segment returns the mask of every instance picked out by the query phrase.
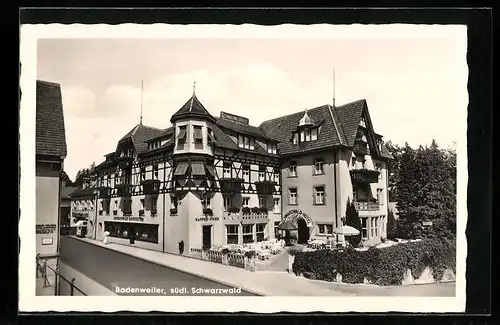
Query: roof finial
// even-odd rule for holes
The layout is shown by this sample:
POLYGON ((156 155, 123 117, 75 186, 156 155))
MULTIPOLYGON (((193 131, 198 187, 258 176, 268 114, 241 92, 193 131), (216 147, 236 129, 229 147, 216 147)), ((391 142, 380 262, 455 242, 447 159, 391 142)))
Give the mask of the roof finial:
POLYGON ((195 79, 193 82, 193 95, 195 95, 196 81, 195 79))

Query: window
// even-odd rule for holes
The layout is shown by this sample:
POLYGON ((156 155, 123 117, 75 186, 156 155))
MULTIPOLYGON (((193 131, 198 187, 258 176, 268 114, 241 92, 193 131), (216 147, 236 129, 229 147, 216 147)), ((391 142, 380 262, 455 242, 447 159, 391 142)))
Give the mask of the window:
POLYGON ((325 204, 324 196, 325 196, 324 190, 324 186, 318 186, 314 188, 315 198, 315 199, 314 203, 317 205, 321 205, 325 204))
POLYGON ((367 218, 361 218, 361 224, 362 232, 361 230, 362 239, 367 239, 367 234, 368 236, 367 229, 367 218))
POLYGON ((248 165, 242 165, 242 174, 244 178, 244 179, 248 181, 250 172, 250 166, 248 165))
POLYGON ((154 224, 127 223, 117 222, 104 222, 104 226, 105 230, 109 232, 111 237, 124 238, 128 239, 131 234, 129 233, 130 229, 134 229, 135 233, 134 236, 136 241, 141 241, 145 242, 158 243, 158 230, 159 226, 154 224))
POLYGON ((370 219, 370 238, 374 238, 375 234, 375 218, 373 217, 371 218, 370 219))
POLYGON ((211 128, 207 128, 207 144, 211 145, 214 141, 212 140, 214 140, 213 136, 213 132, 211 128))
POLYGON ((155 197, 151 197, 151 209, 152 211, 156 211, 157 209, 157 199, 159 198, 155 197))
POLYGON ((297 167, 296 162, 291 162, 289 168, 289 177, 297 177, 297 167))
POLYGON ((276 154, 277 152, 277 145, 273 143, 269 143, 267 148, 267 152, 272 154, 276 154))
POLYGON ((144 210, 145 202, 145 200, 144 199, 140 199, 139 208, 139 210, 144 210))
POLYGON ((249 139, 246 135, 244 138, 244 147, 245 149, 249 149, 250 148, 249 143, 249 139))
POLYGON ((183 150, 186 142, 186 136, 187 126, 183 125, 185 126, 179 126, 179 128, 177 136, 177 149, 179 150, 183 150))
POLYGON ((254 150, 255 148, 255 140, 252 138, 250 138, 249 144, 249 148, 250 150, 254 150))
POLYGON ((159 172, 158 165, 156 164, 154 165, 153 166, 153 178, 154 180, 158 180, 159 178, 159 172))
POLYGON ((318 130, 317 128, 313 128, 311 131, 311 140, 313 141, 317 140, 318 136, 318 130))
POLYGON ((197 125, 193 126, 193 137, 195 145, 195 149, 203 149, 203 135, 202 126, 195 126, 197 125))
POLYGON ((297 203, 297 189, 295 188, 290 188, 289 191, 289 205, 296 205, 297 203))
POLYGON ((238 244, 239 230, 239 225, 226 225, 226 243, 229 244, 238 244))
POLYGON ((265 228, 266 224, 256 224, 256 241, 258 242, 262 242, 264 239, 265 232, 265 228))
POLYGON ((384 200, 383 189, 379 189, 381 188, 377 189, 377 200, 379 205, 384 205, 384 200))
POLYGON ((223 178, 231 178, 231 163, 229 162, 224 162, 223 165, 223 178))
POLYGON ((380 163, 375 163, 375 170, 379 172, 379 179, 382 179, 383 178, 382 174, 383 176, 382 171, 383 171, 382 168, 382 164, 380 163))
POLYGON ((274 224, 274 232, 275 238, 277 238, 279 234, 279 229, 278 227, 280 223, 280 221, 275 221, 274 224))
POLYGON ((178 204, 178 200, 177 197, 171 197, 171 209, 177 209, 178 204))
POLYGON ((211 198, 209 197, 204 197, 202 201, 202 204, 204 208, 210 208, 211 206, 211 198))
POLYGON ((264 197, 259 197, 259 207, 266 207, 266 201, 264 197))
POLYGON ((274 198, 273 201, 273 212, 276 213, 280 213, 280 199, 278 198, 274 198))
POLYGON ((326 225, 322 224, 318 224, 317 227, 318 225, 318 230, 319 234, 325 234, 325 228, 324 226, 326 225))
POLYGON ((232 198, 229 196, 224 196, 223 198, 223 202, 224 208, 227 212, 228 210, 232 205, 232 198))
POLYGON ((241 135, 239 135, 238 138, 238 146, 239 148, 250 149, 254 150, 254 139, 247 136, 241 135))
POLYGON ((115 211, 118 210, 118 200, 115 200, 114 202, 114 206, 113 207, 115 211))
POLYGON ((294 144, 298 144, 298 133, 294 133, 293 135, 292 142, 294 144))
POLYGON ((273 172, 274 177, 274 181, 277 183, 279 183, 280 177, 280 170, 278 169, 274 169, 274 174, 273 172))
POLYGON ((238 145, 240 148, 244 148, 244 137, 243 135, 239 135, 238 138, 238 145))
POLYGON ((243 197, 242 200, 242 205, 246 207, 250 206, 249 205, 249 199, 251 198, 247 197, 243 197))
POLYGON ((145 167, 141 167, 140 170, 140 181, 144 181, 146 178, 146 171, 145 167))
POLYGON ((379 228, 378 230, 379 224, 378 225, 379 221, 379 218, 377 217, 372 218, 374 219, 374 236, 377 238, 379 235, 379 228))
POLYGON ((259 168, 259 181, 263 181, 265 180, 266 168, 265 166, 260 165, 259 168))
POLYGON ((303 142, 305 141, 305 133, 306 132, 302 131, 300 133, 300 141, 303 142))
POLYGON ((326 235, 332 235, 333 233, 333 225, 331 224, 318 224, 318 230, 319 234, 326 235))
POLYGON ((314 172, 316 175, 320 174, 324 174, 324 160, 322 159, 316 159, 314 163, 314 172))
POLYGON ((329 224, 325 225, 325 231, 327 235, 332 235, 333 233, 333 225, 329 224))
POLYGON ((305 141, 310 141, 311 139, 311 134, 310 129, 307 129, 304 131, 305 135, 305 141))
POLYGON ((243 225, 243 243, 251 243, 254 241, 253 236, 253 224, 249 224, 247 225, 243 225))
MULTIPOLYGON (((99 209, 100 211, 104 210, 104 203, 105 202, 101 201, 99 203, 99 209)), ((74 203, 75 202, 72 202, 72 206, 74 203)))

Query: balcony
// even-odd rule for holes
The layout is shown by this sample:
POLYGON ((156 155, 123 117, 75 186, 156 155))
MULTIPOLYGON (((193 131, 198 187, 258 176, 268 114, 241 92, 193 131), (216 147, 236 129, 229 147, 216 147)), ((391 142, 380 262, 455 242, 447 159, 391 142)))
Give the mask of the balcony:
POLYGON ((103 187, 98 188, 98 192, 100 197, 103 198, 109 198, 111 195, 111 188, 106 186, 101 186, 103 187))
POLYGON ((354 145, 353 152, 356 154, 365 155, 369 154, 368 147, 367 143, 362 141, 356 141, 354 145))
POLYGON ((357 211, 378 211, 380 206, 381 205, 377 202, 354 202, 354 205, 357 211))
POLYGON ((277 182, 264 180, 265 181, 256 181, 254 184, 256 185, 256 189, 259 194, 267 195, 271 195, 275 190, 276 183, 277 182))
POLYGON ((364 169, 355 169, 350 171, 352 181, 356 183, 362 184, 377 183, 378 183, 379 179, 379 175, 380 173, 379 171, 364 169))
POLYGON ((222 192, 231 193, 237 193, 241 192, 242 185, 243 179, 239 178, 221 178, 223 179, 219 179, 219 182, 220 188, 222 192))
POLYGON ((117 196, 122 197, 127 197, 131 196, 132 190, 132 185, 124 183, 122 184, 118 184, 115 186, 117 189, 117 196))
POLYGON ((132 165, 133 157, 131 156, 123 156, 116 158, 117 165, 122 169, 127 169, 131 167, 132 165))
POLYGON ((143 187, 143 193, 147 195, 152 195, 157 194, 159 193, 160 185, 160 180, 154 179, 148 179, 150 180, 145 180, 141 182, 141 184, 143 187))

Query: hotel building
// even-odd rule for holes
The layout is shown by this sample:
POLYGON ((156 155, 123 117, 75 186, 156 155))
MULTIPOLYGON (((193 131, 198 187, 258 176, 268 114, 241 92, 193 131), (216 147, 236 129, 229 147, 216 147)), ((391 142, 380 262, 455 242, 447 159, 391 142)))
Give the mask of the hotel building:
POLYGON ((387 180, 386 163, 391 157, 384 145, 381 136, 374 132, 365 99, 338 107, 326 105, 267 121, 258 126, 252 126, 247 118, 223 112, 217 118, 211 115, 193 92, 192 97, 170 118, 171 126, 165 129, 159 129, 139 124, 119 140, 114 151, 105 156, 105 160, 94 169, 97 183, 95 239, 102 239, 105 231, 109 231, 111 242, 178 254, 180 241, 184 243, 185 250, 234 243, 246 243, 275 238, 280 221, 287 220, 298 226, 298 240, 303 242, 315 237, 334 237, 332 230, 341 224, 348 200, 353 201, 362 219, 362 233, 366 243, 376 242, 384 237, 387 212, 387 180))

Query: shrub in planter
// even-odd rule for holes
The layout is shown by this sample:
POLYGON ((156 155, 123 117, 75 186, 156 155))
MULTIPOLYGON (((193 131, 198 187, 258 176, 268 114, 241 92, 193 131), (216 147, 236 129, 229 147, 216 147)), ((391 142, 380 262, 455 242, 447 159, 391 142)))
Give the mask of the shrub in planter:
POLYGON ((266 207, 263 207, 259 208, 261 214, 268 214, 268 209, 266 207))
POLYGON ((203 211, 202 211, 205 216, 213 216, 213 210, 209 208, 204 208, 203 211))
POLYGON ((230 253, 231 251, 230 252, 229 248, 225 247, 227 248, 223 248, 221 251, 222 254, 226 255, 230 253))
POLYGON ((252 207, 251 210, 252 213, 255 214, 260 214, 261 212, 260 208, 258 207, 252 207))
POLYGON ((363 283, 365 278, 370 282, 379 285, 400 285, 407 270, 411 271, 413 277, 418 279, 426 267, 431 267, 435 280, 440 281, 444 272, 448 268, 455 272, 456 260, 454 243, 446 240, 433 239, 406 243, 378 249, 373 247, 365 251, 357 251, 351 247, 343 250, 321 250, 310 252, 296 252, 292 269, 295 274, 306 274, 316 279, 334 282, 339 273, 344 283, 363 283))
POLYGON ((170 211, 170 215, 177 215, 177 211, 178 212, 176 208, 171 208, 170 211))
POLYGON ((252 250, 248 251, 247 250, 244 254, 245 257, 249 259, 250 259, 256 256, 256 252, 252 250))
POLYGON ((243 207, 241 210, 242 214, 245 215, 250 215, 251 211, 252 210, 248 207, 243 207))
POLYGON ((232 206, 234 207, 230 207, 228 210, 229 213, 238 213, 240 212, 240 208, 236 207, 232 206))

